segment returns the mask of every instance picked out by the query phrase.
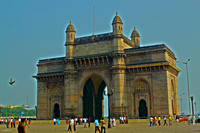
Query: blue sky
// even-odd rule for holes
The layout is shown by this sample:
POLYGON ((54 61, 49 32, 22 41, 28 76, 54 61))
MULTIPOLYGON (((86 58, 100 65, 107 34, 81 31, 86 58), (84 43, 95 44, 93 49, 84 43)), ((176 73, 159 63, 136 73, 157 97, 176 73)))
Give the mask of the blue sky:
MULTIPOLYGON (((161 0, 143 0, 141 1, 135 0, 76 0, 72 1, 62 0, 57 1, 53 0, 0 0, 0 64, 0 105, 14 104, 19 105, 27 103, 27 95, 29 99, 28 102, 31 107, 36 106, 36 80, 31 77, 37 74, 37 69, 36 65, 40 59, 52 58, 65 56, 65 30, 71 19, 76 31, 76 37, 80 37, 90 35, 93 33, 93 8, 95 5, 95 34, 99 34, 108 32, 112 32, 112 28, 111 23, 117 11, 123 22, 123 31, 125 36, 130 37, 134 25, 139 32, 141 37, 141 46, 146 46, 165 43, 174 53, 179 61, 187 61, 188 57, 192 60, 188 63, 189 70, 190 92, 197 104, 197 109, 200 113, 200 99, 199 78, 200 72, 198 68, 200 65, 200 51, 199 39, 200 37, 200 19, 199 15, 200 11, 200 0, 161 0), (11 77, 17 82, 12 86, 8 85, 8 83, 11 77)), ((178 81, 179 95, 185 93, 183 101, 183 111, 188 112, 187 86, 185 65, 177 64, 177 67, 182 71, 178 77, 178 81)))

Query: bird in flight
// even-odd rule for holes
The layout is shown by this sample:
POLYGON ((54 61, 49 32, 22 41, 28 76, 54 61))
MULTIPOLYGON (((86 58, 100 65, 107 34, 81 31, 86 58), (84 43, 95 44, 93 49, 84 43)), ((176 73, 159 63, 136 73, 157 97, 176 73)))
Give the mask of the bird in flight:
POLYGON ((9 84, 12 85, 16 82, 11 80, 13 79, 11 77, 9 84))

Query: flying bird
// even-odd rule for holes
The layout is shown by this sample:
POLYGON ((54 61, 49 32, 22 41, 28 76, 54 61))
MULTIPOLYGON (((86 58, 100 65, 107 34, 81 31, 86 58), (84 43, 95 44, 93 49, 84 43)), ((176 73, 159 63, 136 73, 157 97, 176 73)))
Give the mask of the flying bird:
POLYGON ((11 77, 9 84, 12 85, 16 82, 11 80, 13 79, 11 77))

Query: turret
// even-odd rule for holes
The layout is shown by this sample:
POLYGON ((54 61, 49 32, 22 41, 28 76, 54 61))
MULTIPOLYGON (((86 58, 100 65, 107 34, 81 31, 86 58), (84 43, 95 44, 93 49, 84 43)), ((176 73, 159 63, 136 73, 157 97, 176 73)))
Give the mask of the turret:
POLYGON ((123 24, 121 19, 118 15, 118 13, 116 13, 116 15, 113 20, 112 24, 113 28, 113 34, 116 35, 123 34, 122 27, 123 24))
POLYGON ((131 35, 131 40, 134 44, 134 47, 140 47, 140 37, 138 32, 134 26, 134 29, 131 35))
POLYGON ((71 24, 71 20, 70 23, 67 28, 66 31, 66 44, 64 45, 70 44, 74 44, 75 36, 75 32, 76 32, 73 25, 71 24))
POLYGON ((65 42, 66 50, 66 57, 70 59, 74 58, 73 57, 74 46, 75 36, 75 32, 76 32, 72 24, 71 25, 71 20, 70 23, 67 28, 66 31, 66 44, 65 42))

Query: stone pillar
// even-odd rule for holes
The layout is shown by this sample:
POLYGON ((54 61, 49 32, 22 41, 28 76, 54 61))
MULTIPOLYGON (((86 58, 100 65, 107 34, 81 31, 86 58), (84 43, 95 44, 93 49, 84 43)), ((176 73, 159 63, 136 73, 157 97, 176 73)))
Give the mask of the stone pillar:
POLYGON ((174 86, 175 85, 174 91, 175 89, 175 97, 174 95, 175 99, 174 98, 175 102, 174 100, 175 106, 175 108, 174 106, 176 115, 179 115, 179 104, 178 91, 178 85, 177 78, 176 76, 175 80, 174 84, 175 82, 174 86))
POLYGON ((64 111, 63 115, 66 115, 64 116, 62 117, 71 116, 77 116, 78 102, 77 90, 76 79, 76 72, 74 71, 67 71, 69 72, 65 72, 64 85, 64 111))
POLYGON ((49 118, 48 113, 49 115, 48 109, 48 105, 49 107, 48 102, 49 102, 48 99, 49 99, 48 95, 47 84, 46 82, 38 81, 37 82, 37 119, 45 119, 49 118))
POLYGON ((63 114, 64 116, 61 117, 72 116, 77 116, 78 108, 78 102, 77 85, 77 81, 76 83, 77 77, 77 71, 74 70, 74 62, 72 60, 66 59, 65 61, 66 65, 65 63, 64 80, 64 94, 63 103, 64 101, 63 108, 63 114))
POLYGON ((122 67, 121 69, 117 68, 119 69, 114 69, 112 75, 112 82, 114 93, 112 97, 112 103, 113 103, 112 105, 111 116, 115 116, 118 117, 124 115, 123 111, 124 112, 125 112, 125 108, 127 105, 127 101, 125 99, 124 94, 125 78, 125 71, 122 67))

